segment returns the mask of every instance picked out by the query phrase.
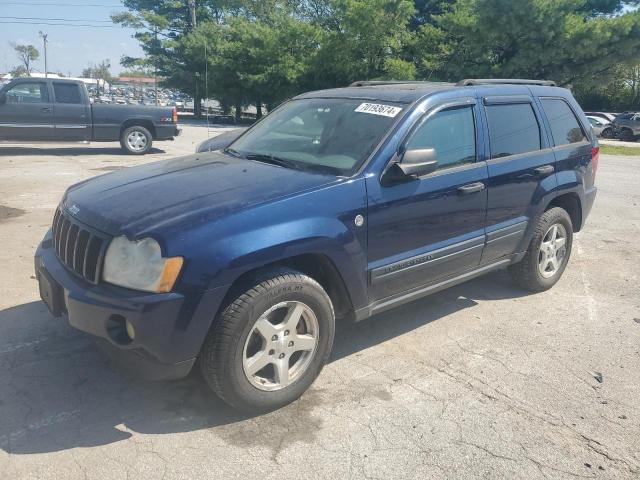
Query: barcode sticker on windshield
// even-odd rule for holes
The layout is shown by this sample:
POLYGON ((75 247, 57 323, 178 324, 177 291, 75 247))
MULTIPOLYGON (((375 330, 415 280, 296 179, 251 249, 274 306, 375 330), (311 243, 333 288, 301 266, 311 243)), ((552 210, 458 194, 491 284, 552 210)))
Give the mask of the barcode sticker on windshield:
POLYGON ((367 103, 361 103, 355 110, 355 112, 366 113, 383 116, 390 117, 395 117, 402 109, 398 107, 388 105, 367 103))

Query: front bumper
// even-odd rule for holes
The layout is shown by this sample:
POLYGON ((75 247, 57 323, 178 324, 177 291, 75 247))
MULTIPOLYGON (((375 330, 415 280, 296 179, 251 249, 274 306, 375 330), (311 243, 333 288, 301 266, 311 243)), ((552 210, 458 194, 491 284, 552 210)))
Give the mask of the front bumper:
POLYGON ((139 376, 153 380, 164 380, 185 377, 190 371, 224 294, 223 289, 215 289, 190 297, 175 292, 158 294, 139 292, 106 284, 93 285, 80 278, 66 268, 57 258, 49 232, 35 253, 35 271, 39 284, 41 297, 54 316, 66 318, 72 327, 97 337, 101 348, 113 359, 115 364, 139 376), (126 321, 136 330, 133 340, 126 333, 126 321))

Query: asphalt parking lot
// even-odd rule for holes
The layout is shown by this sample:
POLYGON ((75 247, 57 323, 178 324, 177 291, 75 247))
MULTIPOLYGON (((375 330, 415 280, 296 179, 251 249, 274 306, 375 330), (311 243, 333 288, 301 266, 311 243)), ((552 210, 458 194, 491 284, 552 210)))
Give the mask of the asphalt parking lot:
POLYGON ((50 225, 55 207, 68 184, 117 169, 189 153, 207 136, 206 126, 187 126, 176 142, 158 142, 153 153, 142 158, 121 155, 117 144, 82 146, 0 146, 0 365, 0 479, 197 479, 212 478, 275 479, 501 478, 510 479, 601 478, 640 479, 640 157, 601 156, 597 180, 600 191, 585 230, 577 235, 572 258, 561 282, 549 292, 531 295, 513 286, 504 272, 498 272, 355 325, 339 325, 333 358, 312 388, 295 404, 267 415, 251 417, 232 412, 210 393, 196 374, 174 383, 145 383, 113 370, 87 337, 50 315, 39 298, 33 272, 33 252, 50 225))

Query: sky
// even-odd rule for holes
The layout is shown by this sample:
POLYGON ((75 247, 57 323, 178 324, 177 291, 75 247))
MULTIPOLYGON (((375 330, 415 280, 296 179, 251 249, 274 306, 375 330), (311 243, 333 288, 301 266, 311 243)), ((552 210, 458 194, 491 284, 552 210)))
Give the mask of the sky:
POLYGON ((35 71, 44 71, 44 57, 42 40, 38 34, 39 29, 48 34, 48 71, 53 72, 60 72, 66 75, 79 76, 82 70, 91 64, 97 64, 106 59, 111 60, 111 73, 116 75, 123 69, 119 62, 122 55, 141 56, 142 52, 136 40, 131 37, 133 31, 110 22, 110 14, 124 9, 118 0, 0 0, 0 74, 5 73, 21 63, 9 43, 32 44, 40 51, 40 57, 34 64, 35 71), (93 27, 69 26, 69 24, 87 24, 93 27), (70 19, 83 21, 66 22, 52 19, 70 19), (47 25, 44 23, 65 25, 47 25))

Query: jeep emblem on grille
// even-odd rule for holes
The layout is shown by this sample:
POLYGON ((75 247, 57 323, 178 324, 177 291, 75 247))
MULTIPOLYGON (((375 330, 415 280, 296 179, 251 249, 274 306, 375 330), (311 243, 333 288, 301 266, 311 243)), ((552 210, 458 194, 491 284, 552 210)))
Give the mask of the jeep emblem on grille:
POLYGON ((76 205, 74 204, 68 209, 71 214, 76 215, 78 212, 79 214, 80 208, 76 205))

